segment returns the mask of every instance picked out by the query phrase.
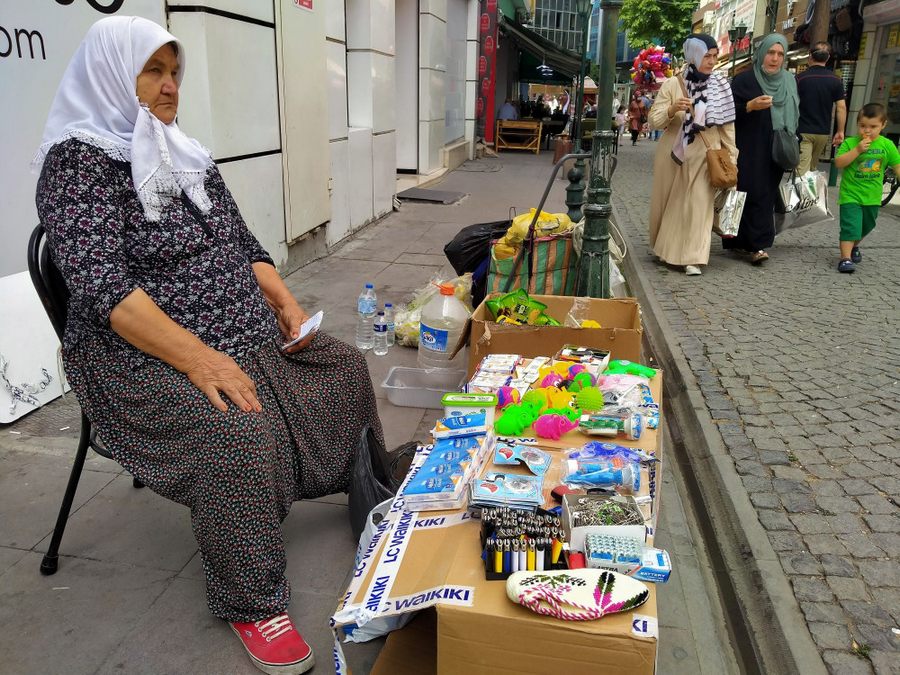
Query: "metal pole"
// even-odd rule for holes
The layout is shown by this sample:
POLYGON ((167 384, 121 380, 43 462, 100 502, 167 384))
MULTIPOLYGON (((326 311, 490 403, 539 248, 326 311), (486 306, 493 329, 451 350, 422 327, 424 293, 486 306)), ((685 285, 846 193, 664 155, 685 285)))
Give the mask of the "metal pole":
MULTIPOLYGON (((588 3, 587 11, 581 14, 582 30, 582 41, 579 84, 576 93, 576 101, 572 128, 573 142, 573 149, 576 153, 581 151, 582 145, 580 120, 582 115, 586 61, 586 56, 588 41, 588 25, 591 9, 591 3, 588 3)), ((585 166, 584 159, 578 158, 567 174, 569 184, 566 188, 566 195, 567 214, 571 220, 576 222, 581 220, 585 186, 583 179, 585 174, 585 166)))
MULTIPOLYGON (((599 127, 593 134, 592 158, 586 204, 584 208, 585 220, 582 249, 576 286, 576 295, 603 298, 610 297, 610 270, 608 246, 609 236, 609 222, 612 210, 611 201, 611 178, 615 168, 617 151, 616 134, 610 130, 608 122, 604 127, 599 127)), ((602 119, 609 119, 614 94, 616 37, 618 30, 618 17, 623 0, 601 0, 602 25, 600 53, 600 70, 598 88, 598 122, 602 119)))

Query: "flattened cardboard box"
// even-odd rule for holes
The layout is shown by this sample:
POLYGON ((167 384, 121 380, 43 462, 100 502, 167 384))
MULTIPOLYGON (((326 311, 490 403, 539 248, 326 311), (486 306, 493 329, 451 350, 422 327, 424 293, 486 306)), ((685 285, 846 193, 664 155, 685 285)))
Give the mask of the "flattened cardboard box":
MULTIPOLYGON (((470 378, 485 355, 493 353, 511 353, 531 358, 539 356, 553 356, 563 345, 572 344, 609 350, 613 358, 641 362, 642 321, 640 305, 635 298, 612 299, 578 298, 578 300, 588 303, 588 309, 582 319, 591 319, 601 324, 602 328, 576 328, 564 326, 521 326, 495 323, 484 301, 477 307, 470 318, 457 349, 468 343, 468 374, 470 378)), ((563 323, 576 298, 565 296, 532 295, 532 298, 547 305, 546 313, 563 323)), ((491 294, 486 299, 491 299, 501 294, 491 294)))
MULTIPOLYGON (((657 627, 656 589, 651 582, 648 602, 632 611, 608 616, 596 621, 568 622, 537 615, 507 599, 504 581, 485 581, 479 546, 479 522, 458 511, 424 512, 413 515, 404 512, 401 498, 379 526, 376 540, 357 562, 353 580, 336 613, 336 639, 353 630, 356 620, 391 620, 417 610, 433 607, 438 621, 433 629, 429 620, 392 633, 373 672, 400 675, 515 672, 520 673, 549 673, 573 667, 584 673, 652 674, 655 670, 657 627), (421 643, 426 637, 432 641, 428 646, 421 643)), ((581 446, 588 437, 572 435, 570 445, 552 447, 541 440, 541 447, 556 456, 544 484, 545 497, 558 482, 563 448, 581 446)), ((639 441, 622 444, 653 450, 661 460, 661 434, 651 429, 639 441)), ((662 373, 650 381, 654 399, 661 404, 662 373)), ((653 500, 656 521, 659 493, 654 489, 653 500)), ((499 470, 488 461, 484 470, 499 470)), ((640 489, 646 495, 649 484, 640 489)), ((654 481, 659 484, 659 468, 654 481)))

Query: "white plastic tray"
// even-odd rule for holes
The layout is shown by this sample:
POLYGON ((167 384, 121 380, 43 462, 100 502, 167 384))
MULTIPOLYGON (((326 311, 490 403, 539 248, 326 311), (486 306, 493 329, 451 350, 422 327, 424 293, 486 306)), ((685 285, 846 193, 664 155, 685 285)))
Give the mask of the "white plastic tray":
POLYGON ((382 385, 389 401, 396 406, 438 409, 444 408, 441 401, 444 393, 458 391, 465 380, 465 370, 429 370, 399 366, 395 366, 390 369, 382 385))

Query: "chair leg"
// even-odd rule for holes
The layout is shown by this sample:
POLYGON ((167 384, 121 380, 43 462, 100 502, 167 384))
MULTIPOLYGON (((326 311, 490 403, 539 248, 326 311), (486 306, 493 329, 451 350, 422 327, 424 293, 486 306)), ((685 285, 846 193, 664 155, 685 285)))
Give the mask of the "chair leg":
POLYGON ((67 522, 83 468, 91 436, 91 424, 82 413, 80 438, 73 465, 48 550, 41 561, 40 572, 45 575, 53 575, 58 569, 58 551, 67 522))

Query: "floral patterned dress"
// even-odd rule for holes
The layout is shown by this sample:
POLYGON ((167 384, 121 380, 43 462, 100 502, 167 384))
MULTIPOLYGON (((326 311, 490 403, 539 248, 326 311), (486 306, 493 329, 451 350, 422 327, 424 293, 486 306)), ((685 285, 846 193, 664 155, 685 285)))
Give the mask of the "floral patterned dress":
POLYGON ((210 167, 204 184, 214 207, 205 216, 185 197, 174 197, 158 223, 146 222, 132 182, 130 166, 75 138, 55 145, 47 155, 37 189, 37 204, 52 256, 71 293, 63 349, 65 372, 84 410, 117 461, 152 490, 191 509, 192 526, 202 554, 210 611, 225 620, 246 622, 264 619, 285 610, 290 596, 280 524, 294 501, 343 491, 348 487, 354 451, 364 425, 372 426, 381 441, 382 433, 365 361, 356 349, 320 332, 306 349, 289 356, 280 351, 281 334, 250 265, 273 261, 248 230, 216 166, 210 167), (245 413, 231 403, 227 412, 218 411, 182 373, 131 345, 109 327, 111 309, 138 287, 147 293, 167 315, 211 347, 229 354, 256 383, 262 413, 245 413))

